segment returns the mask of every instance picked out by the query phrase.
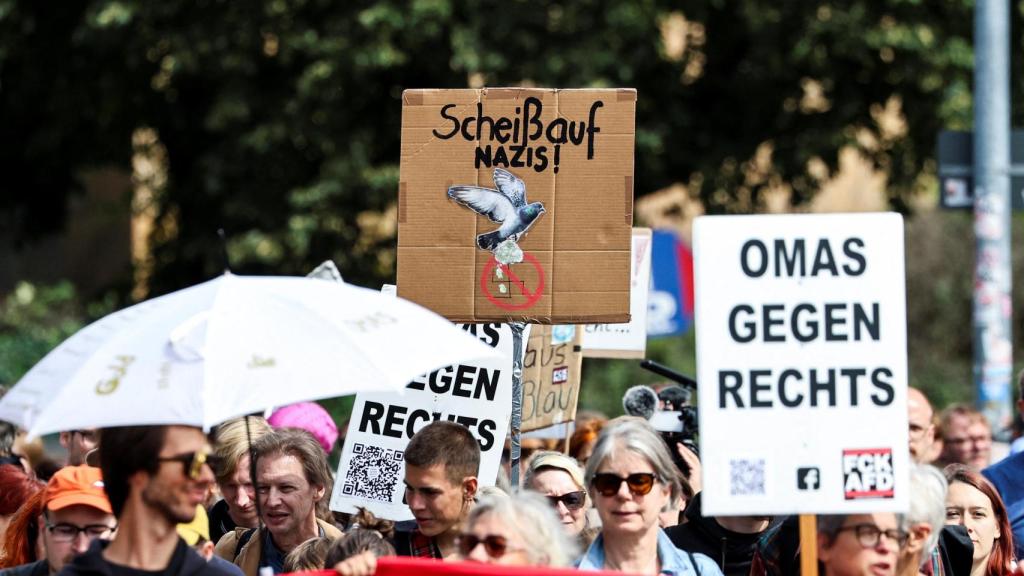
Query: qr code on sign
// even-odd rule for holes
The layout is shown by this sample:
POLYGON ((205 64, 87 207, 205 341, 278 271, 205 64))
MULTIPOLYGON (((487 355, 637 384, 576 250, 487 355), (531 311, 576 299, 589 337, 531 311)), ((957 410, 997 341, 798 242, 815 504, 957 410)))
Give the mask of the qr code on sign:
POLYGON ((342 493, 347 496, 366 498, 383 502, 391 502, 393 493, 401 475, 404 453, 401 451, 356 443, 353 447, 352 455, 342 488, 342 493))
POLYGON ((735 495, 765 495, 765 459, 735 459, 730 461, 730 494, 735 495))

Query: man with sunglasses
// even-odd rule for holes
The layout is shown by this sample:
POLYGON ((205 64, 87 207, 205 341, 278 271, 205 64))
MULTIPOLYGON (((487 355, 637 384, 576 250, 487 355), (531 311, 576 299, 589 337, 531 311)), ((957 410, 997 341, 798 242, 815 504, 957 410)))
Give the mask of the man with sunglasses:
POLYGON ((37 542, 42 542, 44 557, 31 563, 1 571, 0 576, 44 576, 57 573, 76 556, 86 551, 91 542, 96 539, 109 540, 116 528, 116 522, 104 490, 102 478, 99 469, 86 466, 70 466, 57 471, 47 484, 43 497, 43 512, 38 522, 37 542))
POLYGON ((178 524, 192 521, 196 513, 196 507, 203 502, 213 482, 213 474, 206 463, 209 447, 205 434, 198 428, 183 426, 134 426, 102 429, 100 437, 101 447, 99 457, 106 491, 112 510, 118 521, 118 531, 110 542, 95 540, 86 552, 64 567, 60 574, 81 574, 113 576, 138 576, 143 573, 186 574, 197 576, 227 575, 221 569, 208 563, 182 540, 175 529, 178 524))

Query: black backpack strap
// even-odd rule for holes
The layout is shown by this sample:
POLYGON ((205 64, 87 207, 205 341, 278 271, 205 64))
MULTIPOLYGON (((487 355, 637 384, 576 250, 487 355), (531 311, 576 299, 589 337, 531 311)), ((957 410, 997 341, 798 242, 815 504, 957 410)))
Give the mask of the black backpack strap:
POLYGON ((689 550, 685 551, 694 570, 697 576, 701 575, 700 569, 694 556, 689 550))
POLYGON ((243 533, 238 539, 233 557, 233 561, 237 559, 239 555, 241 550, 249 541, 257 530, 257 528, 250 528, 243 533))

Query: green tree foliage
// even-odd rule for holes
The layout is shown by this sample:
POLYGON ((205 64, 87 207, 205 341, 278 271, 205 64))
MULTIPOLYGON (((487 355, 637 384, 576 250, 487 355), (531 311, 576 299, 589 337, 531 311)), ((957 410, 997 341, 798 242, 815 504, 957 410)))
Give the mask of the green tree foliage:
MULTIPOLYGON (((579 405, 580 409, 597 410, 611 417, 623 414, 622 397, 628 388, 638 384, 653 385, 664 383, 675 384, 656 374, 641 368, 639 360, 624 360, 588 358, 584 360, 579 405)), ((685 335, 648 340, 647 357, 691 378, 696 378, 695 332, 691 331, 685 335)), ((694 393, 692 400, 695 404, 697 399, 694 393)))
MULTIPOLYGON (((712 213, 756 211, 766 186, 789 186, 794 204, 805 203, 838 165, 838 150, 853 145, 888 175, 888 191, 897 210, 929 183, 938 129, 971 127, 972 1, 830 0, 819 1, 709 0, 681 3, 662 0, 406 0, 257 0, 249 3, 224 0, 86 0, 79 2, 0 1, 0 171, 0 226, 15 243, 29 242, 64 225, 65 207, 84 167, 115 164, 130 169, 133 132, 152 128, 166 152, 167 180, 154 199, 152 295, 210 278, 224 267, 216 229, 226 228, 233 268, 242 272, 304 273, 324 259, 335 259, 347 279, 369 286, 394 277, 394 226, 389 210, 397 194, 401 93, 408 88, 522 85, 561 87, 637 87, 636 194, 683 181, 712 213), (887 127, 885 110, 898 110, 904 121, 887 127)), ((940 258, 928 272, 937 282, 911 290, 911 354, 943 358, 921 362, 928 369, 969 354, 963 291, 970 267, 944 266, 940 258)), ((603 382, 636 383, 650 377, 614 362, 588 361, 586 368, 603 382)), ((680 369, 690 369, 686 340, 652 345, 655 355, 680 369)), ((1019 77, 1014 84, 1016 102, 1024 92, 1019 77)), ((1014 11, 1014 27, 1019 30, 1020 8, 1014 11)))
POLYGON ((69 282, 40 286, 24 282, 18 285, 13 292, 5 296, 0 304, 0 387, 8 387, 18 380, 31 366, 62 341, 84 326, 88 320, 112 311, 114 302, 110 297, 91 305, 84 305, 69 282))
POLYGON ((100 0, 41 4, 27 0, 0 0, 0 117, 6 136, 0 156, 13 193, 1 196, 0 212, 18 224, 19 240, 60 225, 63 204, 80 168, 99 163, 129 164, 133 129, 153 127, 167 151, 169 179, 157 201, 154 292, 159 293, 210 277, 224 267, 215 229, 227 229, 234 266, 243 271, 303 272, 325 258, 335 258, 348 278, 371 283, 392 276, 394 230, 372 218, 394 201, 397 182, 401 93, 406 87, 465 87, 470 80, 488 85, 629 86, 638 88, 636 186, 639 195, 674 182, 688 182, 713 213, 755 209, 765 186, 789 183, 794 204, 806 201, 837 164, 837 151, 852 144, 889 173, 893 204, 900 208, 929 164, 938 128, 968 124, 971 5, 907 0, 767 3, 755 0, 678 3, 657 0, 499 1, 432 0, 394 1, 266 0, 242 3, 219 0, 100 0), (881 109, 895 101, 906 118, 905 130, 887 131, 878 123, 881 109), (768 166, 754 165, 755 152, 766 142, 771 152, 768 166))

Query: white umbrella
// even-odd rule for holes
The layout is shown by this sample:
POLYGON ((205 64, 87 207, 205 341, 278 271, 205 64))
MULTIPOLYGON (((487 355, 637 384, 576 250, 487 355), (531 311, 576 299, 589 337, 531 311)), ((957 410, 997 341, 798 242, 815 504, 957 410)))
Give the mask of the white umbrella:
POLYGON ((450 364, 496 356, 495 351, 441 317, 411 302, 343 283, 305 277, 244 277, 228 275, 113 313, 82 329, 41 360, 0 400, 0 418, 23 426, 34 436, 57 431, 109 426, 153 424, 187 424, 206 428, 230 418, 284 404, 367 391, 400 389, 415 377, 450 364))

